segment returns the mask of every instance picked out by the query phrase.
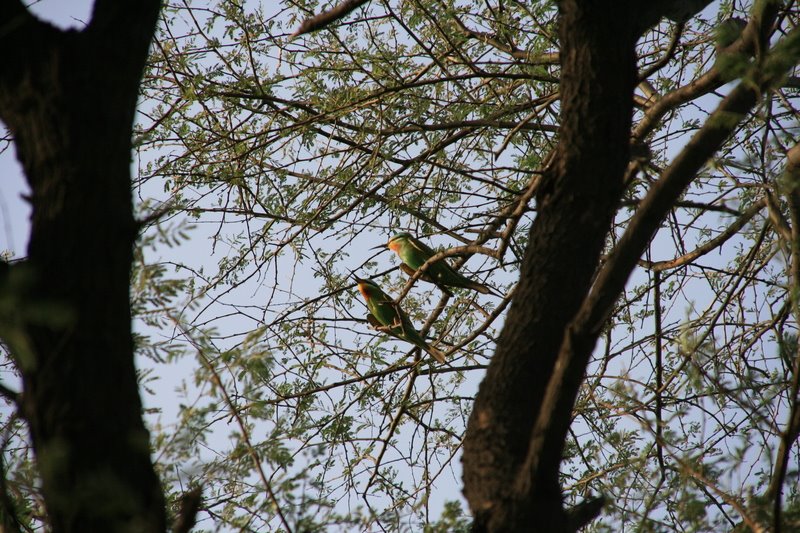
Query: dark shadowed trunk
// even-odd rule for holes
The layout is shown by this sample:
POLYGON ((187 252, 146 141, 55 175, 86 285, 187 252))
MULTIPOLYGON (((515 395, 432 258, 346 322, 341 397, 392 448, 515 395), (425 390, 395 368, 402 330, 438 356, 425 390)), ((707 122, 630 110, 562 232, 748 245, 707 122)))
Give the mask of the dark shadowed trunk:
MULTIPOLYGON (((704 165, 732 134, 737 124, 794 63, 795 52, 757 56, 756 69, 721 101, 716 111, 652 185, 598 274, 594 277, 609 225, 624 188, 623 179, 628 161, 633 89, 637 81, 634 48, 637 37, 663 15, 687 17, 708 2, 690 2, 614 3, 566 0, 560 1, 561 119, 559 143, 555 159, 539 187, 537 217, 530 231, 530 243, 522 265, 520 282, 494 357, 477 397, 464 443, 464 492, 475 515, 474 531, 575 531, 601 511, 602 499, 591 499, 568 511, 563 508, 558 476, 574 402, 599 334, 627 280, 668 211, 704 165)), ((767 34, 776 13, 776 2, 755 3, 751 19, 739 37, 742 50, 767 50, 767 34)))
POLYGON ((138 87, 157 19, 159 0, 98 0, 88 26, 82 31, 60 31, 31 17, 21 1, 5 1, 0 8, 0 42, 6 54, 0 66, 0 116, 13 133, 16 149, 32 192, 32 232, 26 261, 10 269, 26 273, 30 280, 25 293, 24 307, 43 311, 37 314, 21 312, 20 333, 13 339, 7 339, 23 375, 22 412, 30 427, 50 523, 54 531, 164 531, 165 519, 162 492, 149 455, 149 435, 144 426, 133 358, 129 293, 132 246, 136 233, 130 189, 131 137, 138 87))
MULTIPOLYGON (((561 120, 556 157, 544 176, 537 195, 537 217, 531 229, 529 245, 522 264, 520 281, 494 356, 475 402, 464 444, 464 491, 475 517, 474 531, 569 531, 588 518, 578 519, 563 509, 558 476, 564 441, 560 436, 536 444, 536 457, 530 457, 533 427, 541 413, 544 397, 569 325, 575 317, 590 288, 614 214, 624 188, 624 174, 628 162, 634 91, 637 80, 635 44, 641 32, 660 17, 653 4, 641 8, 637 2, 614 2, 564 0, 560 2, 561 120)), ((557 429, 567 428, 571 419, 569 409, 555 425, 557 429)), ((585 367, 565 377, 577 386, 582 378, 585 367)), ((599 512, 599 505, 590 504, 593 513, 599 512)), ((666 9, 670 2, 656 2, 666 9)))

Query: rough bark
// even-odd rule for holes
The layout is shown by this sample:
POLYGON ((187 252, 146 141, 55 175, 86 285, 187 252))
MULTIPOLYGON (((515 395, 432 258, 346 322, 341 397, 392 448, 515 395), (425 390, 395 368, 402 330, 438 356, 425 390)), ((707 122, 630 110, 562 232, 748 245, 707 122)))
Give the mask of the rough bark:
MULTIPOLYGON (((560 5, 561 75, 561 121, 558 151, 538 197, 538 210, 523 263, 519 285, 491 364, 477 396, 464 445, 464 472, 465 494, 476 517, 476 530, 516 531, 524 517, 513 517, 520 492, 514 488, 527 451, 533 425, 567 325, 573 318, 587 292, 600 257, 613 214, 623 190, 623 176, 628 159, 636 70, 634 10, 621 6, 609 10, 606 2, 563 1, 560 5)), ((531 507, 543 532, 564 530, 568 518, 562 507, 558 475, 559 457, 529 490, 534 502, 531 507)))
MULTIPOLYGON (((735 121, 710 121, 669 168, 642 206, 627 231, 605 268, 593 279, 610 223, 622 194, 629 149, 633 88, 637 80, 634 44, 641 31, 659 19, 657 9, 668 16, 682 2, 615 3, 612 10, 607 2, 566 0, 560 1, 561 121, 556 159, 540 186, 537 212, 516 293, 492 361, 477 396, 464 443, 464 491, 475 517, 474 531, 575 531, 599 513, 602 499, 590 500, 569 511, 563 510, 558 475, 574 401, 599 332, 635 263, 668 209, 649 209, 651 205, 661 206, 665 188, 670 206, 702 165, 716 151, 735 126, 735 121)), ((770 84, 767 79, 762 87, 742 86, 723 102, 717 114, 732 111, 740 116, 754 105, 758 93, 770 84)), ((770 21, 763 13, 765 2, 753 19, 770 21)), ((691 3, 697 10, 705 4, 700 1, 691 3)))
POLYGON ((162 531, 166 528, 163 495, 150 458, 148 432, 144 426, 133 358, 129 293, 132 247, 136 232, 130 188, 131 135, 139 84, 161 3, 157 0, 97 0, 89 25, 82 31, 61 31, 32 17, 19 0, 0 3, 0 45, 8 52, 0 66, 0 117, 13 133, 16 150, 32 192, 32 227, 27 260, 11 269, 25 269, 31 277, 25 304, 45 311, 36 321, 20 313, 21 330, 29 351, 17 341, 9 342, 23 375, 22 413, 28 422, 39 469, 48 517, 53 531, 162 531))

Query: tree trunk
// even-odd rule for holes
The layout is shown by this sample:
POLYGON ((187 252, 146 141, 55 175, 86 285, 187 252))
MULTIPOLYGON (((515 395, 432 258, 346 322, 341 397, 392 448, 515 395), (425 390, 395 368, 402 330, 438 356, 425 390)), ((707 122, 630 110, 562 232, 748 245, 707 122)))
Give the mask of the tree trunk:
POLYGON ((628 161, 633 95, 636 79, 636 12, 626 3, 610 7, 608 2, 565 0, 560 3, 561 115, 559 143, 554 163, 545 175, 538 194, 538 208, 515 296, 494 356, 477 396, 464 444, 463 458, 465 493, 475 517, 475 531, 533 531, 565 531, 568 517, 563 509, 558 476, 563 444, 532 479, 520 479, 532 432, 568 324, 572 320, 589 290, 613 216, 623 190, 623 175, 628 161))
MULTIPOLYGON (((464 443, 463 462, 465 493, 475 517, 473 531, 574 531, 600 513, 602 499, 589 500, 568 511, 563 509, 558 476, 573 404, 599 331, 595 320, 586 333, 586 310, 578 317, 580 310, 593 302, 588 296, 612 219, 624 189, 623 177, 629 156, 633 90, 637 82, 635 43, 639 36, 664 15, 681 22, 705 6, 709 0, 663 0, 651 2, 603 2, 599 0, 562 0, 559 4, 561 79, 561 122, 556 156, 539 187, 537 217, 531 228, 529 245, 521 267, 521 277, 494 356, 475 401, 464 443)), ((634 262, 621 280, 602 295, 603 310, 618 296, 634 262)), ((695 172, 709 156, 696 156, 695 172)), ((664 217, 655 216, 656 225, 664 217)))
POLYGON ((97 0, 90 24, 82 31, 61 31, 32 17, 20 1, 5 1, 0 9, 0 42, 8 53, 0 67, 0 116, 13 133, 17 152, 32 192, 32 230, 26 262, 12 268, 27 271, 31 279, 21 313, 25 342, 8 341, 23 375, 22 413, 29 424, 52 531, 165 531, 165 515, 162 491, 150 458, 149 435, 143 422, 134 363, 129 297, 132 245, 136 235, 130 187, 131 135, 139 84, 160 6, 159 0, 97 0))

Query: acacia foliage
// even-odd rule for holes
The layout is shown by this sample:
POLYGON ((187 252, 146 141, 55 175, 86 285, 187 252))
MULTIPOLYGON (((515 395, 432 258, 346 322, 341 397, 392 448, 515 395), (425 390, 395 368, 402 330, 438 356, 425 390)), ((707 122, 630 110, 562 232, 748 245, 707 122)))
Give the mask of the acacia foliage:
MULTIPOLYGON (((493 349, 536 207, 530 196, 558 141, 558 52, 552 3, 372 2, 331 28, 290 40, 300 21, 321 9, 317 4, 256 5, 221 2, 209 6, 173 5, 167 9, 144 89, 139 190, 161 203, 143 208, 169 211, 155 226, 166 235, 171 224, 194 223, 191 248, 207 250, 200 264, 185 260, 185 246, 172 261, 191 296, 176 295, 174 310, 147 315, 164 329, 171 357, 195 356, 197 389, 189 389, 178 430, 160 442, 167 463, 207 486, 207 520, 261 529, 268 522, 347 528, 352 521, 369 530, 434 527, 444 500, 454 500, 460 483, 457 459, 471 400, 493 349), (439 246, 480 245, 479 253, 461 256, 464 270, 499 289, 503 299, 459 290, 452 299, 419 281, 410 288, 388 252, 369 251, 398 230, 408 230, 439 246), (448 367, 432 366, 411 349, 368 328, 349 273, 375 279, 401 302, 418 326, 450 353, 448 367)), ((789 411, 796 346, 796 322, 792 312, 790 226, 785 175, 786 153, 797 142, 797 83, 792 78, 771 93, 695 180, 662 227, 608 325, 577 406, 562 473, 567 501, 602 492, 611 502, 594 530, 618 530, 619 524, 650 529, 690 527, 712 531, 768 520, 771 502, 763 501, 789 411)), ((637 90, 635 169, 614 223, 617 236, 662 169, 706 119, 733 79, 747 74, 748 54, 720 49, 737 38, 751 5, 719 2, 685 24, 665 21, 647 33, 638 45, 642 83, 637 90)), ((797 12, 784 5, 771 39, 777 41, 797 24, 797 12)), ((784 506, 796 510, 795 469, 790 467, 784 506)), ((148 252, 142 273, 164 266, 148 252)), ((456 520, 460 511, 450 504, 442 520, 456 520)))
MULTIPOLYGON (((552 2, 372 1, 328 29, 291 40, 289 35, 322 5, 304 2, 220 2, 168 4, 142 87, 135 194, 148 227, 142 238, 132 296, 140 327, 140 351, 150 363, 144 386, 157 388, 164 415, 153 415, 157 459, 170 492, 194 483, 205 486, 199 528, 322 530, 456 530, 466 525, 456 497, 460 487, 458 455, 472 398, 491 355, 537 209, 532 194, 558 140, 558 47, 552 2), (388 251, 369 250, 402 228, 441 246, 478 245, 458 260, 464 271, 498 289, 503 298, 459 291, 450 299, 420 280, 410 287, 388 251), (401 302, 419 328, 448 353, 449 366, 430 365, 424 355, 371 329, 349 273, 373 278, 401 302), (174 388, 148 380, 188 369, 194 376, 174 388)), ((609 502, 594 531, 691 529, 710 532, 769 523, 774 501, 766 497, 789 414, 796 402, 797 320, 794 304, 791 191, 794 183, 786 158, 798 139, 798 81, 790 75, 741 125, 672 209, 610 319, 578 402, 562 469, 562 483, 568 503, 602 492, 609 502)), ((748 74, 749 54, 721 48, 735 41, 752 5, 745 2, 717 2, 684 24, 664 21, 641 38, 631 179, 616 218, 610 248, 659 174, 730 88, 726 82, 748 74)), ((783 505, 786 524, 798 524, 797 453, 790 447, 783 505)), ((773 43, 797 27, 798 8, 784 3, 772 32, 773 43)), ((30 481, 30 473, 19 469, 19 487, 30 481)))

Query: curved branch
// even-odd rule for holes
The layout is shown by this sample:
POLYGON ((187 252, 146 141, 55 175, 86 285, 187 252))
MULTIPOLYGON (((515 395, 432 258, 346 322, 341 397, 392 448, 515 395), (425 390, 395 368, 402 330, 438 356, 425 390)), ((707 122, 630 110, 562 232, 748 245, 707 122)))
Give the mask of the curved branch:
POLYGON ((579 312, 566 331, 552 377, 548 384, 542 408, 533 431, 524 466, 517 480, 517 488, 530 494, 527 488, 544 475, 541 471, 556 468, 561 458, 566 434, 571 420, 570 414, 588 362, 597 339, 619 295, 642 254, 655 234, 667 213, 706 162, 717 152, 750 110, 754 107, 765 90, 779 81, 789 64, 793 64, 799 51, 791 47, 800 34, 800 29, 794 29, 776 49, 780 47, 757 74, 758 84, 751 79, 743 81, 728 95, 653 186, 597 277, 591 292, 584 301, 579 312))
POLYGON ((560 61, 558 52, 548 52, 536 54, 519 48, 510 43, 504 43, 493 33, 485 32, 474 30, 465 25, 456 15, 451 16, 462 33, 469 39, 475 39, 493 47, 498 50, 507 54, 516 59, 522 60, 531 65, 558 65, 560 61))
MULTIPOLYGON (((773 500, 773 531, 780 533, 781 529, 782 501, 782 490, 786 475, 792 446, 800 435, 800 399, 798 395, 800 388, 800 344, 798 344, 791 372, 791 385, 788 398, 790 405, 789 417, 785 430, 781 432, 780 442, 776 457, 776 463, 767 492, 767 497, 773 500)), ((790 274, 792 309, 796 321, 800 324, 800 303, 798 299, 797 291, 800 286, 800 144, 797 144, 787 152, 787 162, 784 176, 788 189, 788 200, 792 224, 791 231, 791 261, 790 274)))
POLYGON ((689 263, 717 248, 735 235, 762 209, 768 204, 766 198, 762 198, 756 202, 748 209, 732 224, 716 237, 687 253, 671 260, 658 261, 652 262, 642 260, 638 263, 645 268, 656 272, 660 272, 680 267, 689 263))
POLYGON ((651 65, 639 75, 640 81, 644 81, 657 72, 662 68, 667 65, 674 55, 678 45, 685 26, 685 22, 678 22, 675 27, 670 42, 664 55, 651 65))
MULTIPOLYGON (((641 141, 654 130, 663 116, 673 109, 719 88, 727 81, 721 74, 717 65, 713 67, 699 78, 663 96, 647 110, 644 117, 633 131, 632 135, 633 141, 641 141)), ((770 6, 765 7, 761 5, 763 12, 752 16, 737 40, 725 49, 726 54, 751 54, 757 50, 759 42, 763 41, 763 36, 774 19, 774 11, 770 6)))
POLYGON ((294 38, 298 36, 320 30, 337 21, 343 18, 356 9, 370 0, 344 0, 333 8, 305 20, 295 32, 290 35, 290 39, 294 38))

